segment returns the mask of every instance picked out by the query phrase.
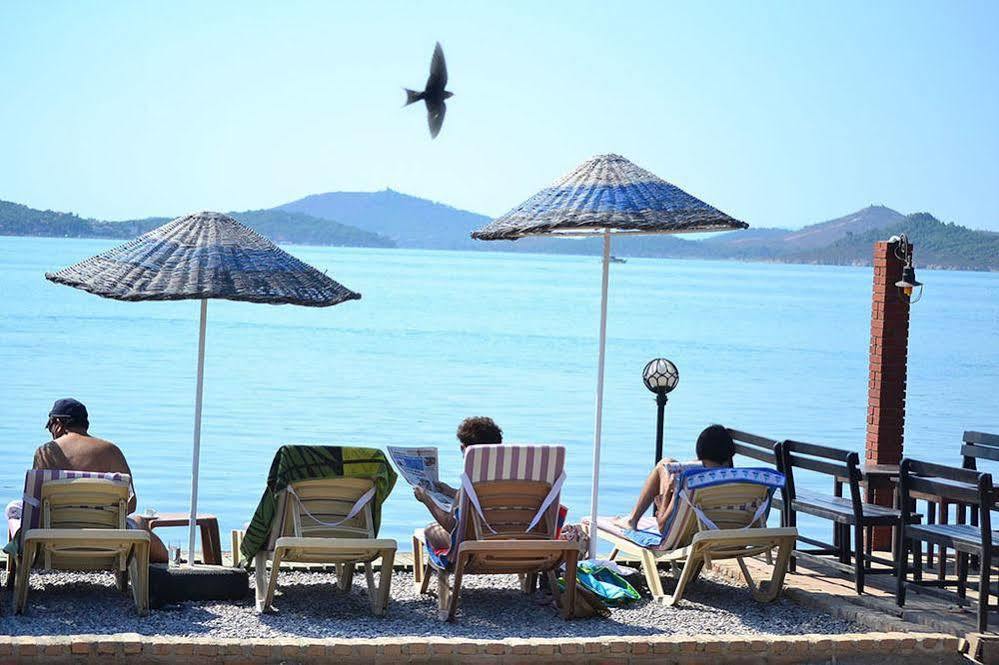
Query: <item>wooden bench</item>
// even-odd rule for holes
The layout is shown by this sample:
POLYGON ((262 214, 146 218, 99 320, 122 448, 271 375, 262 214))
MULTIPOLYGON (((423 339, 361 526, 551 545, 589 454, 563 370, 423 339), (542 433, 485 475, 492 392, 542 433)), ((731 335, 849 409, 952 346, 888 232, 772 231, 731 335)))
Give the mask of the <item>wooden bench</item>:
MULTIPOLYGON (((778 441, 757 435, 734 429, 726 428, 726 432, 731 436, 735 444, 736 455, 740 455, 763 462, 781 472, 781 463, 778 453, 778 441)), ((782 490, 781 497, 774 496, 771 502, 771 506, 781 512, 780 526, 784 526, 784 508, 783 493, 787 490, 782 490)))
POLYGON ((896 560, 897 589, 896 600, 899 607, 904 606, 907 585, 943 588, 956 586, 958 598, 965 599, 968 586, 969 558, 974 557, 979 561, 980 572, 977 587, 979 594, 977 606, 979 632, 986 632, 988 623, 988 611, 999 609, 999 605, 989 604, 992 562, 999 554, 999 535, 991 531, 991 516, 989 508, 995 504, 996 496, 991 475, 974 469, 961 469, 906 458, 900 466, 899 492, 902 518, 896 527, 897 540, 899 544, 896 560), (966 514, 964 509, 957 511, 957 524, 919 524, 914 521, 910 512, 915 492, 936 497, 943 501, 970 508, 973 515, 977 515, 982 525, 966 524, 966 514), (931 580, 922 579, 920 560, 922 542, 956 551, 956 578, 939 577, 931 580), (907 579, 910 551, 915 559, 912 580, 907 579))
MULTIPOLYGON (((979 470, 979 460, 994 462, 999 460, 999 435, 975 431, 964 431, 961 445, 962 465, 963 469, 979 470)), ((938 521, 943 525, 949 524, 950 518, 950 507, 952 503, 941 497, 937 497, 916 491, 910 491, 911 499, 918 499, 926 501, 927 524, 933 524, 938 521)), ((939 579, 944 579, 947 572, 947 549, 940 546, 936 566, 939 579)), ((927 567, 934 567, 934 545, 927 542, 927 567)), ((967 519, 960 514, 967 510, 965 506, 958 503, 955 507, 955 517, 960 520, 967 519)), ((971 525, 977 525, 978 514, 971 512, 971 525)))
POLYGON ((794 571, 797 558, 821 558, 828 562, 830 556, 836 556, 836 566, 853 573, 857 594, 863 593, 865 574, 894 573, 895 561, 875 556, 869 546, 865 549, 864 530, 873 527, 897 527, 901 518, 901 510, 865 502, 861 495, 862 474, 857 453, 840 449, 787 439, 778 445, 782 471, 786 477, 786 526, 796 527, 798 512, 833 521, 833 544, 801 535, 797 540, 816 547, 813 549, 796 549, 792 554, 791 570, 794 571), (830 476, 837 493, 827 494, 798 489, 795 478, 796 468, 830 476), (845 483, 849 490, 849 497, 837 496, 840 483, 845 483), (873 563, 881 564, 887 568, 872 568, 873 563), (853 532, 853 547, 851 548, 851 528, 853 532))

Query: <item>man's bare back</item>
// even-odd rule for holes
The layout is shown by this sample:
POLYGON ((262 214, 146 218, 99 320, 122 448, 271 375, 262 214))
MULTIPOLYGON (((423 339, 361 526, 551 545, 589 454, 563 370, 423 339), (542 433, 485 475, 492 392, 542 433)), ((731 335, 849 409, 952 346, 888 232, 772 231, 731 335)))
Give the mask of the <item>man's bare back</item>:
MULTIPOLYGON (((114 443, 92 436, 75 432, 68 432, 39 447, 34 454, 33 469, 67 469, 83 471, 122 473, 131 475, 131 471, 122 452, 114 443)), ((132 495, 128 507, 129 512, 135 511, 136 497, 132 495)))

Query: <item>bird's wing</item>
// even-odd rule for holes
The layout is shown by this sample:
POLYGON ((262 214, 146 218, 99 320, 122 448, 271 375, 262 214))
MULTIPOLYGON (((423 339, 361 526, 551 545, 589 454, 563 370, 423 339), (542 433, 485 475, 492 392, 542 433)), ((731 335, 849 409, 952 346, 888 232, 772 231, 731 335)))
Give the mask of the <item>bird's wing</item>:
POLYGON ((442 48, 438 41, 435 47, 430 69, 430 74, 426 86, 426 91, 437 90, 444 90, 447 84, 448 78, 447 70, 444 56, 442 48))
POLYGON ((428 106, 428 121, 430 133, 432 138, 436 138, 442 127, 446 111, 446 104, 442 101, 439 105, 435 105, 432 107, 428 106))

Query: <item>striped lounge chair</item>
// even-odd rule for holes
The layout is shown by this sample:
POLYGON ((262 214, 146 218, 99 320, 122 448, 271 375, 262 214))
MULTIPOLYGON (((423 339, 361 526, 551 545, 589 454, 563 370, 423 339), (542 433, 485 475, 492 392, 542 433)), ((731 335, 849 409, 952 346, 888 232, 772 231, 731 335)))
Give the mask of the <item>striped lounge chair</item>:
POLYGON ((697 577, 704 566, 710 567, 712 560, 736 559, 755 600, 768 603, 778 597, 797 535, 795 528, 765 528, 773 492, 784 485, 784 475, 771 469, 755 468, 681 468, 674 486, 673 512, 660 535, 654 518, 643 518, 637 531, 622 528, 611 518, 597 518, 597 536, 613 545, 612 559, 622 552, 639 558, 650 591, 656 601, 674 605, 680 600, 687 585, 697 577), (778 551, 770 581, 756 585, 743 559, 763 554, 770 560, 775 547, 778 551), (669 562, 677 586, 670 596, 664 593, 657 567, 659 561, 669 562))
POLYGON ((458 495, 458 523, 452 535, 452 545, 446 553, 434 552, 427 547, 422 528, 414 533, 414 571, 421 590, 425 592, 431 575, 436 575, 440 620, 449 621, 455 618, 463 576, 471 574, 519 574, 523 580, 544 573, 561 604, 566 619, 574 615, 578 544, 557 539, 560 491, 565 478, 565 448, 561 446, 527 445, 476 445, 466 449, 461 488, 458 495), (566 569, 564 593, 559 591, 556 572, 564 564, 566 569))
POLYGON ((78 571, 107 570, 115 572, 118 589, 125 592, 130 585, 138 614, 145 615, 148 611, 148 574, 150 537, 146 531, 126 528, 126 520, 131 484, 130 476, 126 474, 59 470, 29 470, 26 475, 20 524, 9 522, 8 574, 14 577, 14 613, 22 613, 26 607, 32 567, 78 571))

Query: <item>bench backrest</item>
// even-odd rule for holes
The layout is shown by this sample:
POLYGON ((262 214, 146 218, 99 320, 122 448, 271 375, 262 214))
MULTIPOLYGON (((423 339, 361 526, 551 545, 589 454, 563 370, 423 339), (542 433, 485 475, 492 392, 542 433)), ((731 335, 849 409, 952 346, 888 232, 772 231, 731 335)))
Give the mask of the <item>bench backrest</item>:
POLYGON ((977 460, 981 459, 993 461, 999 461, 999 435, 974 431, 964 431, 961 453, 963 458, 963 468, 968 469, 977 469, 977 460))
POLYGON ((740 455, 760 461, 770 465, 780 471, 780 460, 775 451, 778 442, 772 439, 730 428, 726 428, 727 433, 731 436, 735 444, 736 455, 740 455))
POLYGON ((786 492, 792 500, 795 496, 795 470, 800 469, 830 476, 836 481, 846 482, 850 489, 850 496, 859 519, 861 508, 859 456, 857 452, 793 440, 785 440, 779 444, 782 465, 781 470, 786 476, 786 492))
MULTIPOLYGON (((910 519, 910 492, 915 491, 942 498, 950 503, 968 505, 974 507, 991 506, 996 498, 991 474, 972 469, 957 468, 908 458, 904 458, 900 464, 899 489, 900 502, 904 520, 910 519)), ((982 532, 987 533, 991 531, 991 522, 990 509, 978 510, 982 532)))

